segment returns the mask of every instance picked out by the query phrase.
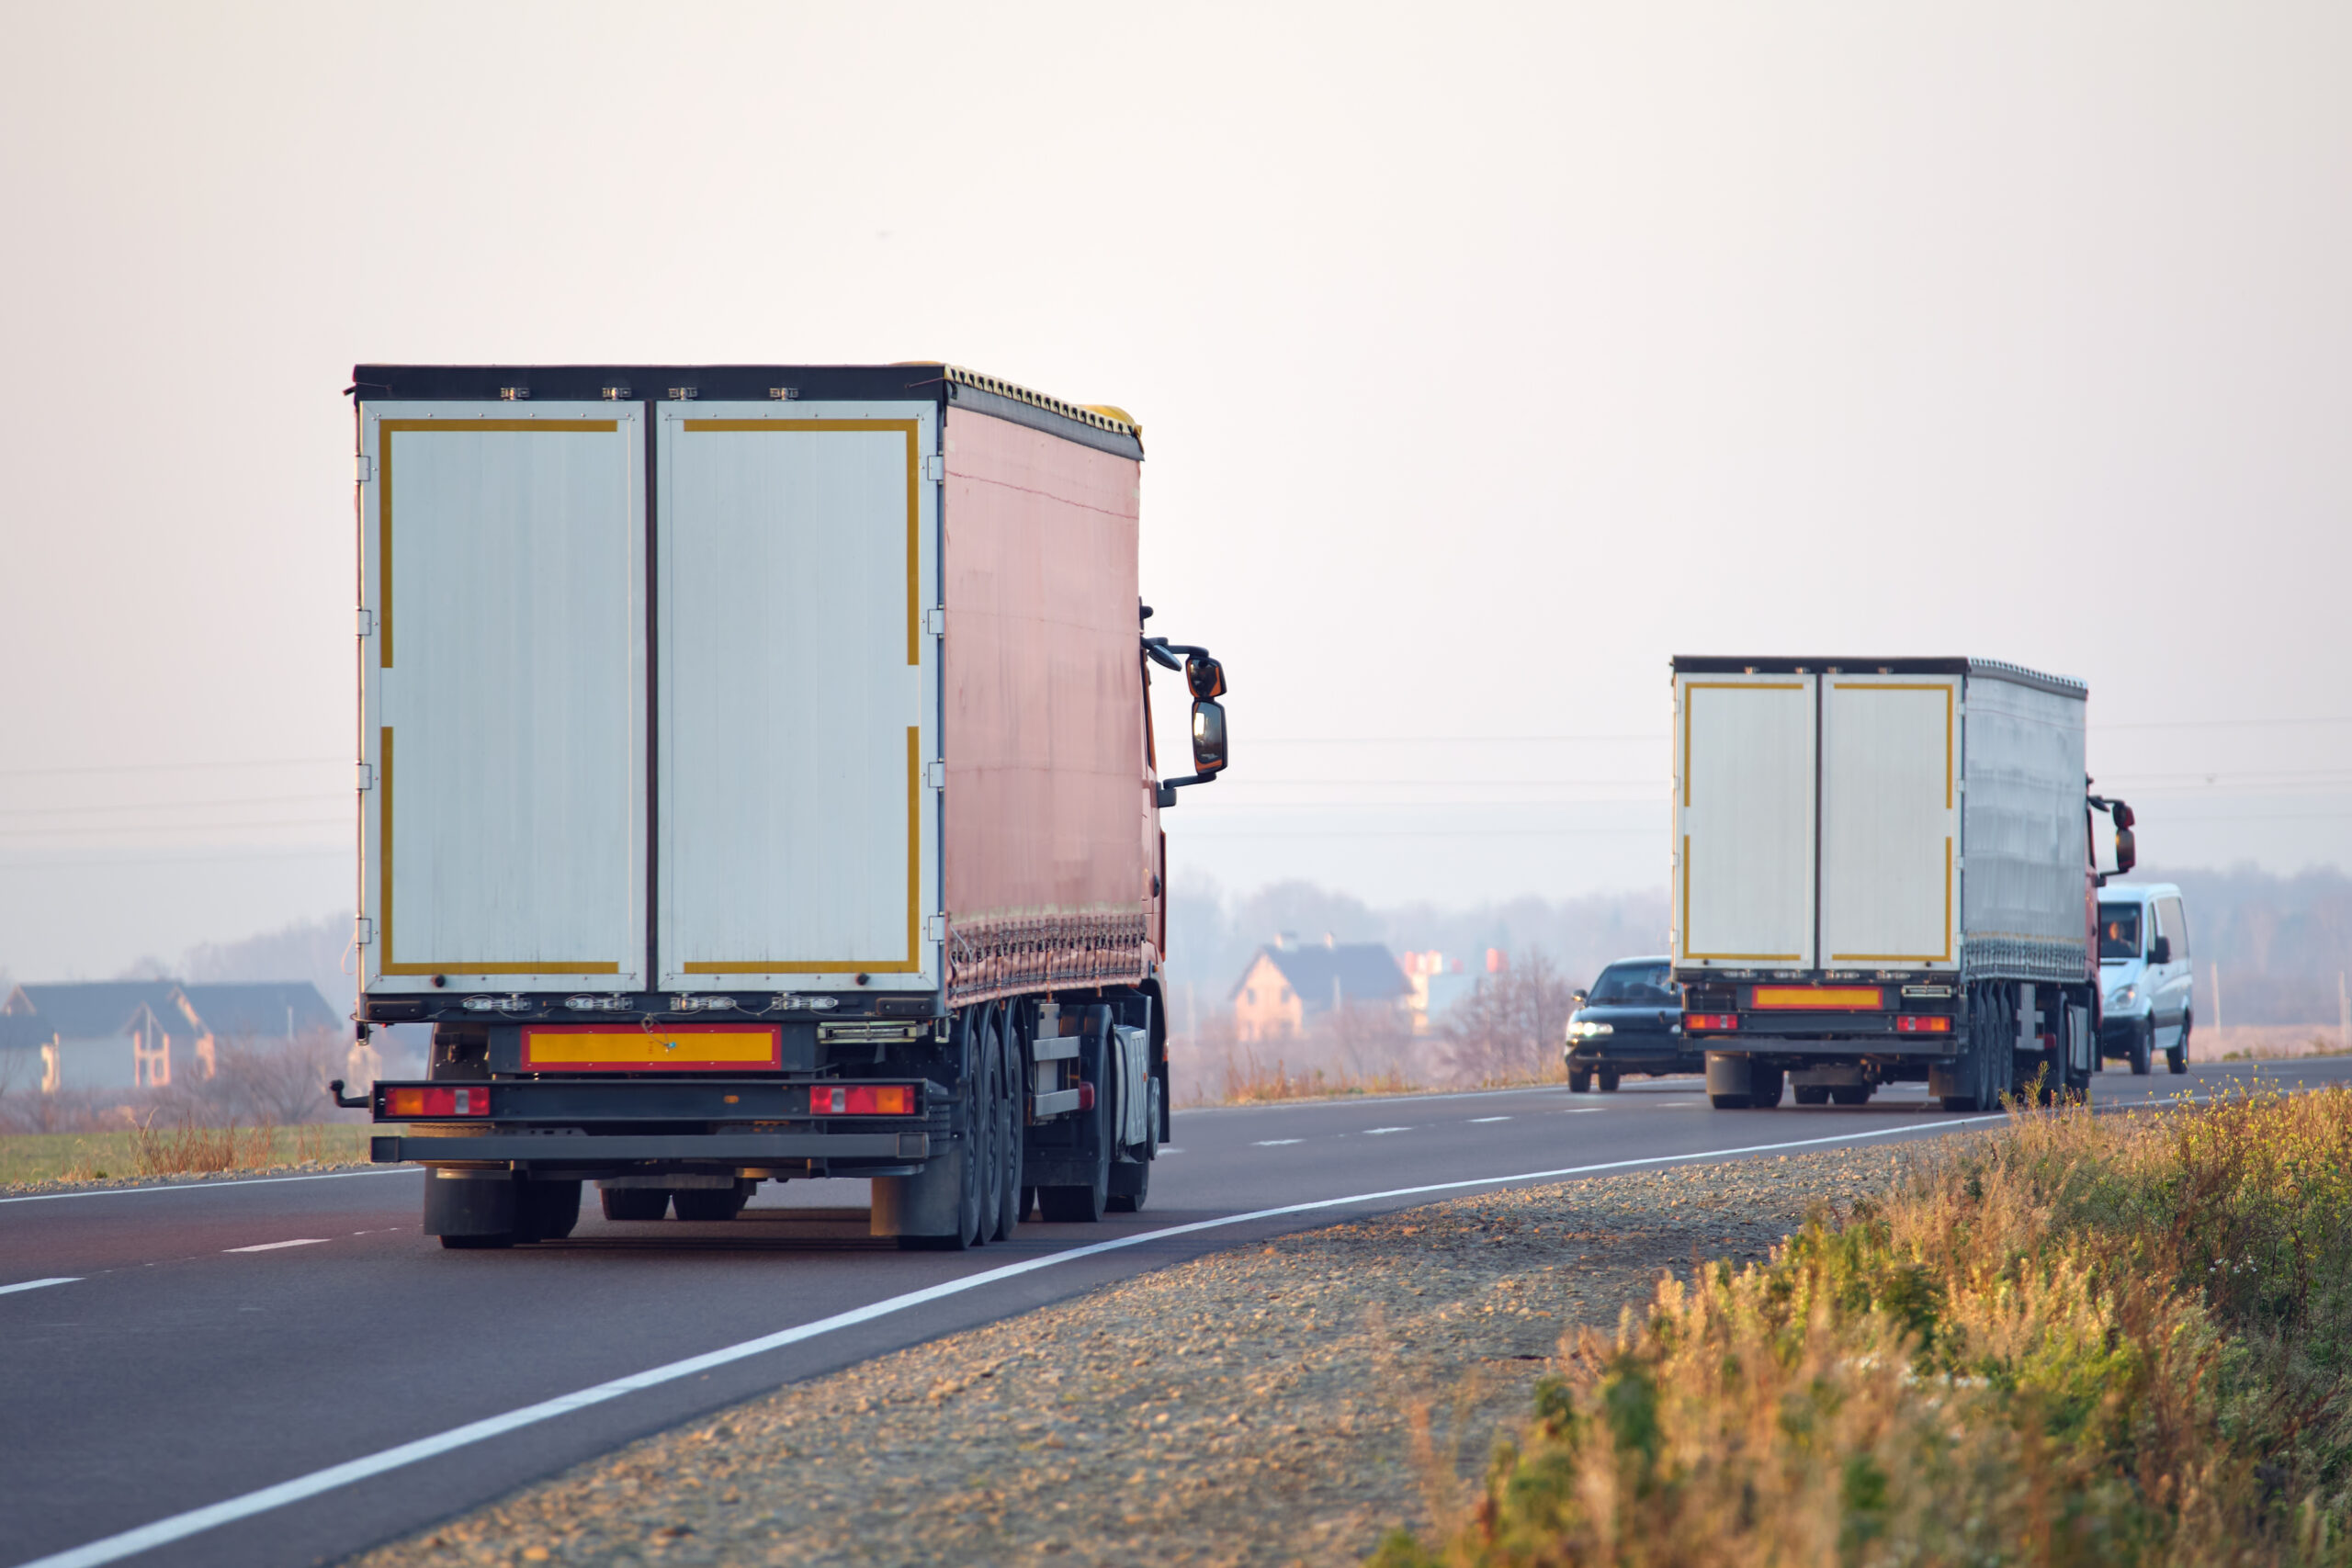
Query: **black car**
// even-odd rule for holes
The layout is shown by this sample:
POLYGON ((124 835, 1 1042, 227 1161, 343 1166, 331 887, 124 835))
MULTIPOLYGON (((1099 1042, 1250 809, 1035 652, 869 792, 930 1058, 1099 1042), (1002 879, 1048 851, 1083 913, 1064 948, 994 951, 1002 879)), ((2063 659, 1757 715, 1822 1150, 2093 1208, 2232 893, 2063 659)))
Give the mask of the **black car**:
POLYGON ((1567 1025, 1564 1056, 1572 1092, 1589 1092, 1596 1074, 1601 1092, 1616 1091, 1623 1075, 1665 1076, 1705 1071, 1704 1052, 1689 1048, 1680 1029, 1682 999, 1667 956, 1623 959, 1607 966, 1589 992, 1576 995, 1577 1006, 1567 1025))

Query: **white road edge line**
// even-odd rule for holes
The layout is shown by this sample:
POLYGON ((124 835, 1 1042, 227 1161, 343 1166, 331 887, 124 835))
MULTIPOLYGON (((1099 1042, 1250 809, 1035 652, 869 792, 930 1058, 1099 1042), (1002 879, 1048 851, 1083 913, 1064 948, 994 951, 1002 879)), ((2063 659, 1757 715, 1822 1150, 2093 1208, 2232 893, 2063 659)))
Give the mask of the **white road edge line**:
POLYGON ((1372 1201, 1654 1166, 1792 1150, 1908 1134, 1948 1132, 1967 1125, 2009 1120, 2005 1112, 1763 1145, 1634 1158, 1497 1177, 1461 1179, 1285 1205, 1141 1232, 988 1269, 494 1416, 17 1565, 20 1568, 93 1568, 596 1404, 1034 1271, 1182 1235, 1372 1201))
POLYGON ((218 1181, 184 1183, 153 1186, 101 1188, 0 1198, 0 1204, 81 1198, 188 1190, 217 1191, 250 1186, 372 1176, 387 1174, 420 1173, 424 1168, 413 1166, 389 1166, 378 1168, 333 1172, 292 1177, 237 1179, 218 1181))
POLYGON ((286 1248, 325 1244, 329 1238, 297 1238, 270 1243, 224 1249, 224 1254, 258 1253, 286 1248))
POLYGON ((29 1291, 73 1282, 78 1282, 81 1277, 51 1277, 0 1286, 0 1295, 29 1291))

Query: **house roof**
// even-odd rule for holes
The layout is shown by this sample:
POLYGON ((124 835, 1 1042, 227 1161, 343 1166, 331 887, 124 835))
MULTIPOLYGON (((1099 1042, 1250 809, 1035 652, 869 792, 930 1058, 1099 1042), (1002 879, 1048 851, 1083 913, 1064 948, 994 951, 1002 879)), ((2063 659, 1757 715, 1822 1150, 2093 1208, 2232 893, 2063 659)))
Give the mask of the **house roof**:
POLYGON ((313 985, 304 981, 276 983, 189 984, 180 987, 209 1031, 220 1038, 243 1036, 276 1038, 322 1028, 334 1029, 340 1021, 313 985))
POLYGON ((282 1037, 288 1032, 289 1009, 293 1032, 336 1027, 338 1020, 311 983, 184 985, 171 980, 18 985, 0 1006, 0 1044, 19 1048, 60 1036, 68 1039, 105 1038, 127 1032, 142 1009, 152 1011, 167 1031, 182 1027, 222 1037, 282 1037))
MULTIPOLYGON (((1266 946, 1258 954, 1273 964, 1301 999, 1303 1013, 1329 1011, 1336 994, 1342 1002, 1375 1002, 1394 1000, 1408 994, 1408 987, 1392 953, 1381 943, 1327 944, 1266 946)), ((1242 982, 1238 981, 1228 997, 1238 994, 1242 982)))
POLYGON ((75 1039, 106 1037, 126 1032, 142 1007, 167 1023, 193 1021, 180 1004, 180 987, 171 981, 115 981, 92 983, 19 985, 0 1007, 8 1021, 5 1037, 13 1044, 25 1038, 44 1041, 55 1036, 75 1039))

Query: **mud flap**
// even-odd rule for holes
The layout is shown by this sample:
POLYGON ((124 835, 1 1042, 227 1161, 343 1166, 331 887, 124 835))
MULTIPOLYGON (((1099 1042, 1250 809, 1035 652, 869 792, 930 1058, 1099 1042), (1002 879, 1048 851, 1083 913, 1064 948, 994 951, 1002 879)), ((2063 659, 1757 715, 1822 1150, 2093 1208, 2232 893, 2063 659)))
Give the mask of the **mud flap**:
POLYGON ((918 1174, 908 1176, 873 1178, 869 1233, 872 1236, 954 1236, 958 1233, 961 1216, 962 1167, 971 1151, 971 1140, 960 1137, 943 1152, 934 1155, 918 1174))
POLYGON ((424 1193, 423 1232, 428 1235, 481 1236, 514 1235, 521 1228, 516 1179, 506 1170, 464 1170, 435 1168, 430 1171, 424 1193))
POLYGON ((1752 1089, 1752 1063, 1748 1055, 1710 1053, 1706 1055, 1705 1089, 1711 1095, 1747 1095, 1752 1089))

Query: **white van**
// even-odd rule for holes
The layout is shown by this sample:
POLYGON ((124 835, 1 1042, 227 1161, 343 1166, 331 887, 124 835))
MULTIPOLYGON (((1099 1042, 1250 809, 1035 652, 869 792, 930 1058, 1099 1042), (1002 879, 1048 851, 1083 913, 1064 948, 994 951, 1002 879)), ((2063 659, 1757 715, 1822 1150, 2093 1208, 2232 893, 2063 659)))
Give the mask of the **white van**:
POLYGON ((2098 895, 2099 970, 2104 1006, 2099 1039, 2101 1059, 2126 1058, 2134 1075, 2150 1074, 2154 1055, 2161 1050, 2172 1074, 2186 1073, 2192 1021, 2191 950, 2183 898, 2177 886, 2162 883, 2141 885, 2109 884, 2098 895))

